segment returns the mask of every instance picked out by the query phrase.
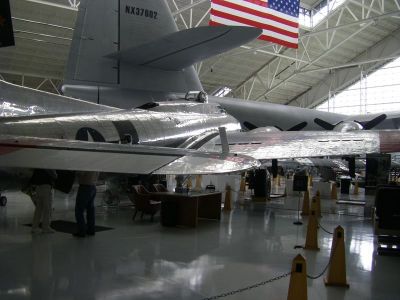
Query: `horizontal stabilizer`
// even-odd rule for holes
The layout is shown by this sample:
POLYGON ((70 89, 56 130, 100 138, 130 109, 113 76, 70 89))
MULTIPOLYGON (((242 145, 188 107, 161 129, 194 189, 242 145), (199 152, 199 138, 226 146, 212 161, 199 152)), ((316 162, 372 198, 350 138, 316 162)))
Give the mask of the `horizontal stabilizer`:
POLYGON ((136 145, 103 143, 40 138, 9 136, 0 136, 0 167, 44 168, 49 169, 84 171, 92 171, 133 174, 204 174, 236 172, 259 166, 259 161, 246 156, 236 155, 225 155, 213 152, 201 152, 194 150, 136 145))
POLYGON ((220 26, 218 27, 203 27, 193 28, 169 34, 156 40, 133 48, 130 48, 105 56, 109 58, 117 59, 122 63, 127 63, 135 65, 146 66, 166 70, 181 70, 195 63, 237 47, 250 41, 258 37, 262 31, 258 28, 235 26, 220 26))

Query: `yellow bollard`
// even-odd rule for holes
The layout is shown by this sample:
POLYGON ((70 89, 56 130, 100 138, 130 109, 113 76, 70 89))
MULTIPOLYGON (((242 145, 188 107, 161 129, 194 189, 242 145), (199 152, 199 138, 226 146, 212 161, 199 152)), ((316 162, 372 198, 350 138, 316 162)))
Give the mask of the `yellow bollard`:
POLYGON ((186 186, 189 191, 192 187, 192 182, 191 177, 188 177, 186 181, 186 186))
POLYGON ((308 186, 312 187, 313 185, 313 178, 310 174, 308 177, 308 186))
POLYGON ((338 199, 337 196, 337 187, 335 181, 333 184, 332 182, 331 189, 331 198, 332 200, 336 200, 338 199))
POLYGON ((349 287, 346 277, 345 249, 344 240, 344 229, 340 226, 335 228, 332 244, 331 250, 330 261, 328 270, 328 274, 324 281, 326 286, 340 286, 349 287))
POLYGON ((303 203, 301 215, 304 216, 308 216, 309 214, 309 205, 310 207, 309 202, 310 202, 309 197, 309 192, 308 190, 304 192, 303 203))
POLYGON ((307 233, 305 245, 304 249, 311 250, 315 250, 319 251, 320 250, 318 246, 318 225, 316 216, 315 207, 311 209, 311 213, 308 219, 307 233))
POLYGON ((320 193, 318 190, 316 193, 315 199, 316 197, 315 203, 316 201, 316 207, 315 209, 317 218, 318 217, 322 217, 321 210, 321 206, 320 193))
POLYGON ((245 177, 243 177, 241 178, 240 187, 240 191, 242 195, 245 193, 246 189, 246 182, 245 177))
POLYGON ((193 189, 197 192, 200 192, 202 189, 202 175, 196 175, 195 185, 195 189, 193 189))
POLYGON ((291 274, 288 293, 287 300, 307 300, 308 297, 307 292, 307 283, 306 262, 304 257, 299 254, 293 259, 292 265, 291 274))
POLYGON ((224 206, 223 210, 226 212, 230 212, 232 208, 231 205, 231 189, 230 185, 226 185, 225 199, 224 206))
POLYGON ((281 181, 280 177, 281 177, 278 173, 277 178, 277 186, 280 187, 281 185, 281 181))
POLYGON ((358 181, 355 181, 354 190, 353 194, 356 195, 360 194, 359 193, 359 188, 358 181))

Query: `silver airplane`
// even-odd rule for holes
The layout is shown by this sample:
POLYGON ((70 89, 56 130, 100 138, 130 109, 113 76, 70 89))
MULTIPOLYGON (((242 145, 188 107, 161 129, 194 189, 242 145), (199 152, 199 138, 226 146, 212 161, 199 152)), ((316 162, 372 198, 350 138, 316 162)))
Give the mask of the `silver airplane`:
MULTIPOLYGON (((258 36, 260 31, 254 28, 232 27, 227 26, 215 27, 200 27, 179 31, 166 2, 162 0, 95 0, 82 0, 80 4, 69 57, 66 68, 66 75, 62 89, 65 95, 101 104, 127 109, 140 106, 146 103, 182 98, 188 91, 203 91, 202 86, 192 64, 238 46, 258 36)), ((400 112, 396 112, 363 116, 349 116, 284 105, 209 96, 209 102, 217 103, 249 130, 269 126, 285 130, 327 130, 344 131, 364 129, 398 129, 400 125, 400 112)))
MULTIPOLYGON (((124 110, 51 94, 0 82, 0 96, 11 103, 18 98, 23 97, 33 103, 58 110, 57 105, 64 106, 68 103, 69 110, 61 114, 38 115, 14 117, 6 117, 0 120, 0 168, 11 168, 19 176, 23 176, 25 168, 43 168, 48 169, 94 171, 117 173, 146 174, 203 174, 236 172, 260 166, 259 160, 288 158, 354 155, 383 152, 395 152, 400 150, 400 130, 339 132, 327 131, 276 132, 263 127, 248 131, 243 131, 240 123, 217 104, 200 101, 183 100, 158 102, 146 108, 128 110, 124 110)), ((2 184, 7 181, 0 180, 2 184)))
MULTIPOLYGON (((222 105, 214 102, 206 103, 204 93, 190 94, 181 92, 196 89, 201 90, 201 85, 193 68, 193 63, 241 44, 257 36, 260 30, 240 27, 198 28, 178 32, 165 1, 124 0, 118 1, 100 0, 96 1, 82 1, 67 68, 67 80, 63 91, 89 100, 85 101, 19 87, 0 81, 0 99, 3 104, 3 115, 9 115, 22 110, 26 116, 6 117, 0 120, 0 168, 11 168, 18 178, 23 177, 25 168, 42 168, 66 170, 78 170, 142 174, 204 174, 233 172, 256 167, 261 159, 289 158, 360 154, 382 152, 396 152, 400 146, 398 131, 376 132, 325 132, 321 131, 277 132, 263 126, 244 133, 238 119, 226 112, 222 105), (139 109, 121 109, 130 108, 140 102, 145 104, 139 109), (106 32, 101 32, 98 28, 105 28, 106 32)), ((307 110, 307 117, 314 118, 318 116, 316 111, 307 110)), ((279 127, 286 128, 288 124, 281 123, 279 127)), ((278 107, 285 114, 283 106, 278 107)))

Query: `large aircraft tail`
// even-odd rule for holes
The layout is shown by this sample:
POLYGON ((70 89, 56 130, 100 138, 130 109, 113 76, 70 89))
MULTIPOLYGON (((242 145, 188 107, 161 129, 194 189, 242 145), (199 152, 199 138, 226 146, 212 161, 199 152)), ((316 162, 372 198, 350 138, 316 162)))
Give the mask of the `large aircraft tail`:
POLYGON ((65 84, 63 88, 64 93, 71 96, 88 99, 104 104, 114 104, 104 100, 108 98, 122 99, 136 91, 140 98, 145 98, 149 101, 167 92, 184 93, 190 90, 202 90, 201 84, 192 64, 209 57, 234 48, 255 38, 262 32, 258 29, 246 27, 202 27, 179 31, 165 0, 81 0, 68 62, 66 72, 65 84))
POLYGON ((108 84, 112 85, 121 83, 123 73, 127 68, 117 60, 107 57, 107 55, 138 46, 159 38, 164 35, 176 32, 177 28, 167 4, 163 1, 133 0, 82 0, 80 5, 66 71, 66 83, 89 83, 108 84))

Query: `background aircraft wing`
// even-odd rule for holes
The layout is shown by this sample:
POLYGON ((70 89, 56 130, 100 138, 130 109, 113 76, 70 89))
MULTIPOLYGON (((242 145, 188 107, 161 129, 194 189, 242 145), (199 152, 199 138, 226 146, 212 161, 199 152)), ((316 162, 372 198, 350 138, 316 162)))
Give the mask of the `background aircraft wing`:
POLYGON ((202 174, 236 172, 259 166, 259 162, 249 157, 234 154, 224 155, 214 152, 202 152, 195 150, 135 145, 89 142, 80 141, 8 136, 0 136, 0 167, 44 168, 49 169, 92 171, 119 173, 146 174, 154 173, 159 174, 202 174))
MULTIPOLYGON (((334 156, 353 155, 372 153, 388 153, 400 151, 400 130, 372 131, 357 131, 342 133, 343 132, 321 131, 283 132, 265 132, 260 128, 254 131, 233 133, 228 135, 229 148, 231 153, 244 154, 259 159, 299 158, 304 157, 334 156)), ((203 148, 210 150, 218 151, 221 145, 218 137, 211 142, 215 145, 207 145, 203 148)))
POLYGON ((42 115, 64 115, 82 113, 91 113, 108 112, 116 110, 116 108, 68 97, 57 95, 42 91, 35 90, 30 88, 19 86, 0 80, 0 117, 23 116, 42 115))

